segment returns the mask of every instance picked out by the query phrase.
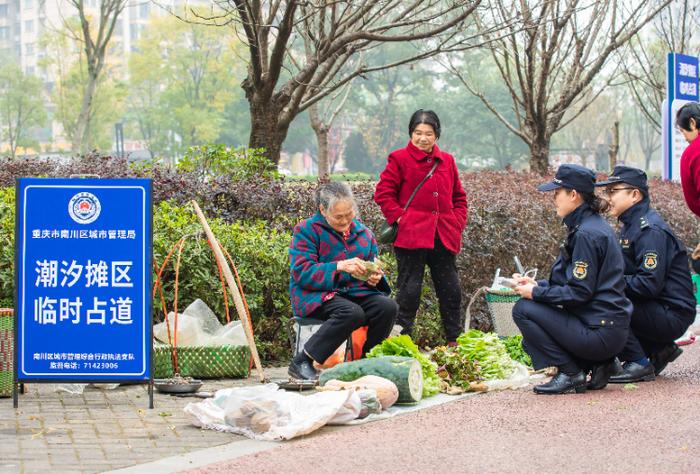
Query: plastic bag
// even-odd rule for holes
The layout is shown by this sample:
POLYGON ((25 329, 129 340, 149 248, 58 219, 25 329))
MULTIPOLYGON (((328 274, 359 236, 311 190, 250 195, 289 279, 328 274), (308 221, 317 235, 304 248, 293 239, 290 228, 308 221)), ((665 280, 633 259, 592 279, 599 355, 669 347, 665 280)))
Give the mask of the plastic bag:
POLYGON ((232 321, 218 330, 213 339, 214 345, 247 345, 247 341, 241 321, 237 320, 238 321, 232 321))
MULTIPOLYGON (((202 328, 200 320, 191 316, 186 313, 181 313, 178 315, 177 328, 177 346, 201 346, 205 345, 207 337, 202 328)), ((168 326, 165 321, 154 325, 153 329, 154 337, 161 342, 168 344, 170 343, 168 336, 168 326)), ((175 334, 175 315, 171 311, 168 316, 168 321, 170 328, 169 334, 174 338, 175 334)))
POLYGON ((530 374, 528 368, 524 365, 518 362, 514 362, 515 368, 512 374, 507 379, 491 380, 482 382, 488 387, 488 391, 497 390, 516 389, 527 386, 530 382, 530 374))
POLYGON ((323 392, 305 396, 297 393, 280 390, 276 384, 218 390, 213 398, 187 405, 184 410, 191 418, 193 424, 199 427, 240 434, 250 438, 262 440, 285 440, 310 433, 330 422, 339 424, 358 417, 362 405, 358 395, 352 391, 323 392))
MULTIPOLYGON (((178 346, 211 346, 234 345, 248 345, 241 321, 233 321, 223 326, 212 311, 201 299, 197 299, 178 315, 177 340, 178 346)), ((169 344, 168 327, 164 321, 153 326, 154 337, 161 342, 169 344)), ((170 335, 174 337, 174 313, 170 311, 168 318, 170 329, 170 335)))
POLYGON ((222 325, 217 317, 211 309, 200 299, 197 299, 185 309, 184 313, 191 317, 196 319, 199 323, 199 326, 204 333, 210 335, 216 334, 222 327, 222 325))

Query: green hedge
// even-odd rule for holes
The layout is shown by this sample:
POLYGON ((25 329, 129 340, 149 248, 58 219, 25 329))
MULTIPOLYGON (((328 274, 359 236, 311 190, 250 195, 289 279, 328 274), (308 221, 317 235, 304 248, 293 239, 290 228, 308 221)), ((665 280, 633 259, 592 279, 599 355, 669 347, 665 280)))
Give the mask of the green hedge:
MULTIPOLYGON (((268 362, 287 359, 290 350, 286 335, 285 325, 292 313, 288 297, 288 277, 287 250, 292 234, 268 228, 263 222, 237 223, 227 224, 217 219, 209 219, 210 226, 221 243, 231 255, 238 270, 253 320, 258 349, 263 359, 268 362)), ((200 297, 225 322, 223 293, 214 257, 193 211, 189 206, 179 206, 163 201, 154 207, 154 235, 153 248, 154 258, 160 265, 173 245, 182 236, 188 236, 182 254, 180 265, 178 308, 183 309, 195 299, 200 297)), ((3 244, 0 248, 0 307, 13 307, 14 276, 13 272, 14 254, 14 190, 10 188, 0 189, 0 239, 3 244)), ((164 293, 168 309, 173 309, 176 251, 163 273, 164 293)), ((163 318, 161 300, 157 296, 154 300, 154 320, 160 322, 163 318)), ((231 318, 238 319, 232 299, 229 295, 231 318)))

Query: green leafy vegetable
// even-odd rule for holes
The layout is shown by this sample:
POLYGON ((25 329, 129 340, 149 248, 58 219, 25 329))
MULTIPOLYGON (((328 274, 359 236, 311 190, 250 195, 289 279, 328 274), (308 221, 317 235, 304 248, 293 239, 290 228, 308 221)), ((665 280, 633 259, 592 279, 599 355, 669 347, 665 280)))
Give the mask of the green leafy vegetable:
POLYGON ((512 359, 525 365, 532 368, 532 361, 530 357, 524 350, 522 346, 522 335, 515 335, 513 336, 506 337, 502 340, 505 346, 508 353, 512 359))
POLYGON ((515 368, 513 361, 509 355, 504 344, 496 334, 492 333, 484 333, 476 329, 472 329, 460 335, 457 339, 457 351, 471 360, 477 362, 480 368, 481 376, 486 380, 495 380, 508 378, 513 372, 515 368))
POLYGON ((433 351, 431 356, 438 366, 438 374, 447 386, 457 387, 466 391, 470 391, 470 382, 481 380, 479 368, 477 364, 465 355, 459 352, 453 347, 439 346, 433 351))
POLYGON ((424 354, 420 350, 408 335, 401 335, 386 339, 380 344, 374 347, 367 355, 368 358, 383 356, 397 356, 412 357, 419 361, 421 365, 424 380, 423 391, 423 398, 432 396, 438 393, 440 388, 440 379, 437 373, 437 366, 424 354))

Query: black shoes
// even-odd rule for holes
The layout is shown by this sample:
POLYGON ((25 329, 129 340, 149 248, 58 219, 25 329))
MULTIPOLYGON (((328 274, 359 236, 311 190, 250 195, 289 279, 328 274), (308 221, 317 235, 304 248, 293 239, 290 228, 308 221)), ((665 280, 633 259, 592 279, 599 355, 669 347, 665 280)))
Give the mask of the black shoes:
POLYGON ((574 391, 577 393, 585 393, 586 389, 586 375, 582 370, 576 374, 570 375, 560 372, 555 375, 548 383, 536 386, 532 390, 537 394, 562 394, 574 391))
POLYGON ((319 372, 313 367, 312 363, 307 360, 299 361, 292 359, 291 363, 288 369, 288 373, 293 379, 302 380, 315 380, 319 377, 319 372))
POLYGON ((667 346, 658 352, 651 355, 650 360, 654 368, 655 375, 659 375, 666 367, 668 363, 672 362, 678 358, 682 353, 683 351, 677 344, 673 343, 667 346))
POLYGON ((623 372, 618 375, 614 375, 609 378, 609 383, 631 383, 655 380, 655 369, 653 364, 649 364, 645 366, 639 364, 635 362, 626 362, 623 366, 623 372))
POLYGON ((586 386, 587 390, 599 390, 604 388, 608 385, 608 380, 615 372, 615 361, 608 361, 594 366, 591 371, 591 376, 586 386))

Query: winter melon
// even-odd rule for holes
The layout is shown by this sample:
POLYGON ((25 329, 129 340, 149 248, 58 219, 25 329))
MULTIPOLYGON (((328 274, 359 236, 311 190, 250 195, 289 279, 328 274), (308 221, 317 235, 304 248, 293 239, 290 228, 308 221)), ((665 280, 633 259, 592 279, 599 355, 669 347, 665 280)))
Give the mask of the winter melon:
POLYGON ((415 359, 410 357, 388 356, 377 357, 339 364, 322 372, 319 379, 319 385, 323 386, 326 382, 335 379, 347 382, 356 380, 367 375, 373 375, 385 378, 391 381, 397 386, 399 393, 398 403, 415 403, 421 400, 423 387, 423 377, 420 363, 415 359))

